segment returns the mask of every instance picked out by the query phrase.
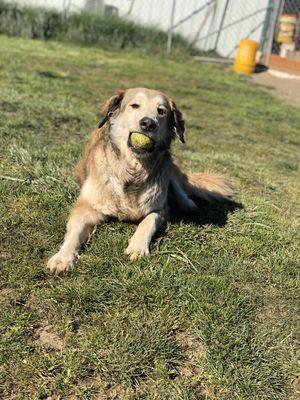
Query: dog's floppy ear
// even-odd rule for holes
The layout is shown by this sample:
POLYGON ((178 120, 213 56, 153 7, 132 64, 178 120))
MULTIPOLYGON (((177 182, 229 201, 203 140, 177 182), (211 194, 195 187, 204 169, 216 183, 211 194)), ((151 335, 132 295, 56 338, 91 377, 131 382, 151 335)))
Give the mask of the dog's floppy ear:
POLYGON ((104 102, 102 106, 100 114, 101 118, 98 128, 101 128, 110 118, 120 107, 123 98, 125 93, 125 90, 120 90, 117 95, 113 96, 109 99, 104 102))
POLYGON ((186 142, 185 141, 184 135, 185 127, 185 122, 184 120, 181 112, 176 105, 173 100, 169 100, 171 115, 170 120, 171 118, 171 124, 173 132, 177 135, 182 143, 186 142))

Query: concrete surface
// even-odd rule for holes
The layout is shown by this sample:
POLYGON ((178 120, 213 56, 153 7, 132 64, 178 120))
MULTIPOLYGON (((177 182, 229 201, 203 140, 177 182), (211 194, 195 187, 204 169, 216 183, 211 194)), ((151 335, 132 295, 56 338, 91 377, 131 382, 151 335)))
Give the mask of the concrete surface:
POLYGON ((267 71, 261 73, 253 74, 253 81, 256 83, 268 86, 270 86, 275 89, 272 90, 273 94, 279 98, 295 106, 300 107, 300 75, 294 75, 292 74, 284 76, 280 77, 280 73, 275 75, 271 72, 267 71))

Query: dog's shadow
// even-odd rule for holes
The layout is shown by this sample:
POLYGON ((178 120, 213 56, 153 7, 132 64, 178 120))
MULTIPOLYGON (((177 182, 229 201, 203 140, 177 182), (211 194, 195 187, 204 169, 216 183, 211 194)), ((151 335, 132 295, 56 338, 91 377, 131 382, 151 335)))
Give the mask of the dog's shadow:
POLYGON ((178 209, 175 204, 170 204, 170 221, 176 223, 181 222, 193 224, 198 226, 211 225, 218 226, 220 227, 225 226, 228 220, 228 215, 234 212, 239 209, 243 209, 245 207, 240 203, 231 200, 213 201, 211 202, 203 200, 193 198, 193 201, 197 204, 198 208, 194 212, 184 213, 178 209))

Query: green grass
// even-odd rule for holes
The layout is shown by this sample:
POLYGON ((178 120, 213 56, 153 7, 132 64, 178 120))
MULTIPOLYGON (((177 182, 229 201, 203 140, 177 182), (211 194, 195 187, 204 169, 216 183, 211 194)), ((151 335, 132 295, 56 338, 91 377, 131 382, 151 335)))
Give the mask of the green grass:
POLYGON ((2 399, 41 399, 55 394, 58 398, 148 399, 246 399, 299 399, 299 380, 297 336, 299 288, 297 278, 299 263, 299 192, 300 110, 284 104, 243 77, 216 67, 207 66, 191 61, 181 62, 125 52, 121 54, 54 42, 44 42, 0 36, 0 46, 1 214, 1 310, 0 314, 2 399), (232 210, 216 205, 203 204, 201 210, 190 221, 177 219, 167 225, 165 233, 153 243, 151 256, 131 264, 122 253, 134 229, 131 225, 118 222, 108 223, 99 228, 71 273, 61 278, 50 276, 45 269, 46 260, 57 250, 63 238, 67 217, 78 192, 72 172, 90 132, 97 126, 100 103, 118 89, 133 86, 147 86, 161 89, 174 98, 184 113, 187 124, 187 145, 175 144, 174 149, 187 172, 207 170, 228 173, 238 191, 237 202, 244 206, 232 210))
MULTIPOLYGON (((54 9, 49 9, 26 7, 15 4, 10 4, 0 0, 0 33, 12 36, 20 36, 35 39, 42 39, 46 40, 53 39, 62 41, 73 42, 117 51, 128 49, 134 50, 140 53, 158 53, 162 54, 166 53, 167 33, 155 26, 143 26, 120 17, 112 15, 99 15, 83 11, 72 13, 65 15, 54 9)), ((184 57, 191 54, 197 54, 201 53, 182 36, 174 33, 172 43, 172 51, 173 55, 184 57)))

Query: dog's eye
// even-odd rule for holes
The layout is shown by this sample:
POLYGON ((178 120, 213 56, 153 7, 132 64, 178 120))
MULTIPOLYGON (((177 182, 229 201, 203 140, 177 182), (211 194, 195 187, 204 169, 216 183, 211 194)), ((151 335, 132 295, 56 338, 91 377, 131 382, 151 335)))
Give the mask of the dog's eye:
POLYGON ((159 108, 161 107, 157 108, 157 111, 160 116, 162 116, 166 114, 166 110, 163 108, 159 108))
POLYGON ((132 106, 131 107, 135 109, 139 108, 141 106, 138 104, 134 103, 130 105, 132 106))

